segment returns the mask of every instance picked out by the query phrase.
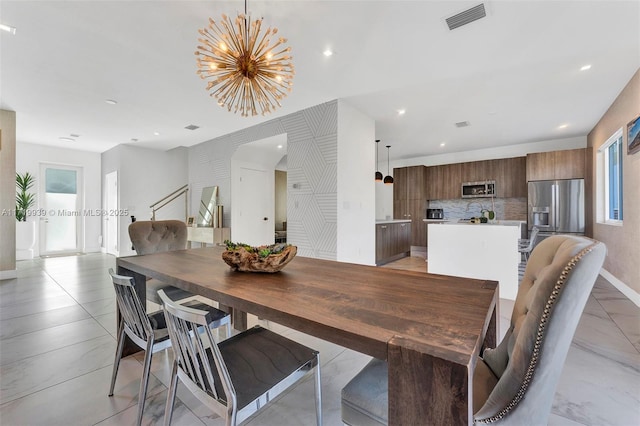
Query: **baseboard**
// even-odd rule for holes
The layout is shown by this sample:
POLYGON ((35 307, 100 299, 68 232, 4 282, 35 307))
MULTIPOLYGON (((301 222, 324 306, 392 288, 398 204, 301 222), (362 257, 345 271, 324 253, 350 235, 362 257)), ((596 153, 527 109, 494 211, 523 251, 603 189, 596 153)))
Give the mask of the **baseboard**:
POLYGON ((617 289, 624 295, 632 301, 636 306, 640 307, 640 294, 618 279, 609 272, 602 267, 600 274, 606 279, 617 289))
POLYGON ((2 270, 4 271, 0 271, 0 280, 12 279, 17 278, 17 270, 2 270))

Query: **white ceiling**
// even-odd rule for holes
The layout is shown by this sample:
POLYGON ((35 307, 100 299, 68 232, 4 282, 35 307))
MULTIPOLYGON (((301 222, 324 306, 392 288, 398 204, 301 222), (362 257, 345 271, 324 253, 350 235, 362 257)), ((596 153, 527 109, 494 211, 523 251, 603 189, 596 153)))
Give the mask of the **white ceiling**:
POLYGON ((265 24, 276 26, 292 47, 296 71, 293 92, 272 115, 243 118, 220 108, 204 89, 206 84, 196 75, 195 54, 199 29, 223 13, 233 16, 244 7, 243 1, 51 1, 1 0, 0 22, 18 28, 15 35, 0 31, 0 107, 17 111, 17 141, 103 152, 122 142, 161 149, 193 145, 270 119, 341 97, 376 120, 376 137, 391 145, 391 159, 396 159, 587 135, 640 66, 640 1, 486 1, 487 17, 450 32, 443 19, 479 3, 472 1, 249 1, 252 16, 264 16, 265 24), (454 122, 470 121, 471 127, 456 128, 454 122), (322 53, 328 46, 336 53, 327 59, 322 53), (184 130, 189 123, 201 126, 197 131, 184 130), (74 143, 58 139, 78 134, 74 143), (105 99, 118 100, 118 105, 106 105, 105 99), (587 72, 579 69, 586 64, 593 66, 587 72), (406 109, 406 115, 398 116, 397 109, 406 109))

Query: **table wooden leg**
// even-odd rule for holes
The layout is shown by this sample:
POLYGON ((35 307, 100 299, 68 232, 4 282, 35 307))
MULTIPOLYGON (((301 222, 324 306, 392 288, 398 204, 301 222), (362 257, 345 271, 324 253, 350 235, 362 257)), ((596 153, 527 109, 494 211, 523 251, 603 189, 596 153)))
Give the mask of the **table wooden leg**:
POLYGON ((424 344, 395 336, 388 344, 389 414, 389 425, 455 425, 472 424, 472 405, 470 401, 468 377, 469 373, 466 363, 438 357, 438 349, 424 344))
POLYGON ((488 348, 495 348, 497 345, 497 330, 498 304, 494 307, 485 336, 483 344, 483 349, 488 348))
POLYGON ((233 328, 239 331, 243 331, 247 330, 248 326, 247 313, 234 308, 223 304, 219 304, 219 309, 220 309, 231 314, 231 319, 233 328))
MULTIPOLYGON (((117 266, 117 274, 125 276, 133 277, 135 289, 142 303, 142 307, 146 310, 146 276, 129 270, 120 266, 117 266)), ((125 340, 123 350, 123 357, 136 353, 142 350, 139 346, 134 343, 125 335, 125 340)), ((117 318, 117 326, 119 326, 122 319, 118 309, 117 318)))

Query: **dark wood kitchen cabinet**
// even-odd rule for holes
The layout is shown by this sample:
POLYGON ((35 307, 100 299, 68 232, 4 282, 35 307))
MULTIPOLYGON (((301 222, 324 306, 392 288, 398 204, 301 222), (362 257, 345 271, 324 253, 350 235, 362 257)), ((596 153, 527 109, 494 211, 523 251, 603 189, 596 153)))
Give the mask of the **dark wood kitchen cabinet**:
POLYGON ((461 184, 463 180, 462 174, 463 170, 461 162, 452 164, 427 167, 427 199, 432 200, 439 200, 460 198, 461 194, 461 184))
POLYGON ((427 199, 427 166, 410 166, 412 167, 394 168, 393 198, 394 202, 393 208, 394 214, 394 219, 403 220, 411 220, 411 232, 410 245, 426 247, 426 224, 422 221, 425 217, 427 199))
POLYGON ((493 173, 490 169, 491 165, 491 160, 487 160, 483 161, 477 161, 461 163, 462 172, 461 170, 462 177, 462 181, 459 183, 466 182, 473 182, 491 180, 495 179, 492 177, 493 173))
POLYGON ((427 167, 427 199, 433 200, 461 199, 461 184, 465 182, 472 182, 492 180, 496 180, 496 196, 502 198, 527 197, 527 188, 525 176, 526 164, 526 157, 511 158, 479 161, 433 166, 427 167))
POLYGON ((376 265, 387 263, 409 255, 411 247, 411 222, 393 223, 386 222, 381 224, 376 224, 376 265))
POLYGON ((526 181, 585 178, 585 148, 578 149, 555 151, 527 154, 526 161, 526 181))
POLYGON ((526 165, 526 157, 515 157, 505 159, 493 160, 494 164, 497 197, 502 198, 527 198, 526 165))

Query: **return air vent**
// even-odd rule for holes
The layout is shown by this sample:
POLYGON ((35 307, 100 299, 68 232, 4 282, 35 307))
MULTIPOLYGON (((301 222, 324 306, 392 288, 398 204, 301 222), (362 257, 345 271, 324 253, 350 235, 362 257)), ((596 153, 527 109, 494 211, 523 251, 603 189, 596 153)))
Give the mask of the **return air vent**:
POLYGON ((472 22, 485 17, 486 15, 484 4, 482 3, 478 5, 457 14, 450 17, 445 20, 450 30, 455 29, 472 22))
POLYGON ((466 121, 463 121, 455 123, 455 126, 459 128, 466 127, 470 126, 470 122, 466 121))
POLYGON ((186 126, 185 129, 191 130, 195 130, 199 128, 199 126, 191 124, 191 125, 186 126))

